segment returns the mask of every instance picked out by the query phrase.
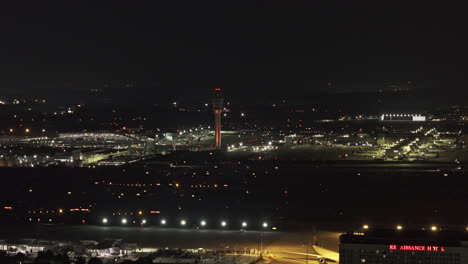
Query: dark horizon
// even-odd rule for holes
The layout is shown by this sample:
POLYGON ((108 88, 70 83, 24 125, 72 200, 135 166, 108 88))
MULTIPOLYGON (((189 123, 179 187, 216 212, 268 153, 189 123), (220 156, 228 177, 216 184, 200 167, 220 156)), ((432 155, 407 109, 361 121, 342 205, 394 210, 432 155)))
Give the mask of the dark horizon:
POLYGON ((171 97, 180 94, 195 96, 215 87, 221 87, 234 93, 254 97, 267 96, 277 97, 286 94, 311 94, 347 91, 377 91, 392 83, 416 82, 418 89, 434 94, 434 99, 447 93, 456 98, 466 95, 466 77, 464 73, 467 40, 463 35, 466 9, 459 6, 449 6, 441 1, 432 1, 419 4, 344 3, 339 1, 280 3, 265 1, 238 2, 234 4, 216 2, 178 3, 143 2, 129 4, 122 1, 113 1, 108 4, 102 3, 67 5, 50 5, 34 3, 26 7, 8 3, 2 10, 3 40, 0 44, 2 59, 0 66, 0 91, 39 94, 44 92, 85 90, 104 87, 106 83, 132 82, 137 84, 134 91, 149 96, 171 97))

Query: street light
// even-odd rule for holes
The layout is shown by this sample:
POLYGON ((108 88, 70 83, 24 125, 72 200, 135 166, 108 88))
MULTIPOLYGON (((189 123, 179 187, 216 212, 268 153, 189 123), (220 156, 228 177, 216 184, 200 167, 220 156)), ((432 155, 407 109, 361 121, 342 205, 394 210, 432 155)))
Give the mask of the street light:
MULTIPOLYGON (((310 263, 309 262, 309 244, 304 242, 302 245, 303 246, 307 247, 306 248, 306 264, 310 263)), ((319 262, 321 263, 320 259, 319 262)))

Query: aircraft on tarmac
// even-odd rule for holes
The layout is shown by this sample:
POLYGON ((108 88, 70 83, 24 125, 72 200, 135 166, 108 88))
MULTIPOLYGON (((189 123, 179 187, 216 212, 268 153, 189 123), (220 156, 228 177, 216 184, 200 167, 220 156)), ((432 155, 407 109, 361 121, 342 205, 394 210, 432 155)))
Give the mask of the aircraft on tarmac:
POLYGON ((286 253, 301 255, 315 257, 319 264, 325 264, 329 262, 334 263, 339 263, 339 253, 331 250, 325 249, 325 248, 313 245, 314 246, 312 246, 317 253, 317 254, 308 253, 292 252, 288 252, 286 253))

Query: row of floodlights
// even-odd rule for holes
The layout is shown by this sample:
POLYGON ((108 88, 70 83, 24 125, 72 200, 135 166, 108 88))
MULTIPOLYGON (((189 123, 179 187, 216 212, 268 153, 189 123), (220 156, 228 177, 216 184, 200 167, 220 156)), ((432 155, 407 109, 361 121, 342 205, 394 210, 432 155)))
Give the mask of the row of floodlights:
MULTIPOLYGON (((437 226, 434 225, 429 227, 429 230, 434 231, 442 230, 437 226)), ((366 224, 362 226, 362 229, 366 230, 370 229, 370 226, 366 224)), ((402 225, 398 225, 394 228, 397 230, 403 230, 403 226, 402 225)), ((426 230, 427 229, 423 227, 422 230, 426 230)), ((466 227, 467 232, 468 231, 468 227, 466 227)))
MULTIPOLYGON (((403 230, 403 226, 402 225, 398 225, 394 228, 397 230, 403 230)), ((362 229, 367 230, 371 227, 370 226, 366 224, 362 226, 362 229)), ((437 228, 436 226, 435 228, 437 228)))
POLYGON ((383 116, 392 116, 401 117, 399 116, 403 117, 407 117, 418 116, 422 116, 419 114, 383 114, 383 116))
MULTIPOLYGON (((179 221, 180 226, 185 226, 189 223, 185 220, 183 219, 179 221)), ((165 219, 160 219, 160 224, 164 226, 168 224, 168 221, 165 219)), ((204 227, 207 226, 207 221, 203 220, 199 221, 200 226, 204 227)), ((247 228, 248 224, 246 221, 244 221, 240 223, 240 227, 245 228, 247 228)), ((221 221, 220 224, 221 227, 227 227, 228 225, 229 224, 225 221, 221 221)), ((269 224, 266 222, 262 222, 261 227, 265 228, 269 228, 269 224)), ((124 225, 128 223, 128 221, 126 218, 122 218, 120 223, 124 225)), ((103 224, 107 224, 109 222, 108 218, 103 218, 102 221, 103 224)), ((143 220, 139 223, 143 225, 147 224, 147 219, 143 219, 143 220)))

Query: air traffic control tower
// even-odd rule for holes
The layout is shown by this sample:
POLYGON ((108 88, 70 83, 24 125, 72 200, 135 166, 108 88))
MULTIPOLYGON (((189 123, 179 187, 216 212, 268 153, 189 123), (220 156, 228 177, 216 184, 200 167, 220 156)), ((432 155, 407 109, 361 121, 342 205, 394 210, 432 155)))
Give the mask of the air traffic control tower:
POLYGON ((214 125, 215 131, 215 145, 216 149, 220 149, 221 147, 221 126, 222 128, 221 121, 221 114, 223 109, 223 105, 224 99, 221 92, 221 88, 215 88, 212 100, 212 103, 214 115, 214 119, 215 123, 214 125))

